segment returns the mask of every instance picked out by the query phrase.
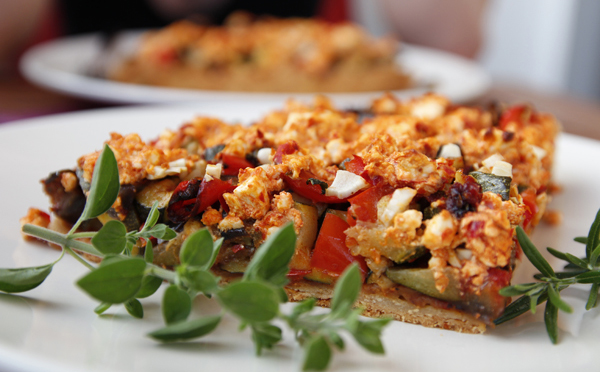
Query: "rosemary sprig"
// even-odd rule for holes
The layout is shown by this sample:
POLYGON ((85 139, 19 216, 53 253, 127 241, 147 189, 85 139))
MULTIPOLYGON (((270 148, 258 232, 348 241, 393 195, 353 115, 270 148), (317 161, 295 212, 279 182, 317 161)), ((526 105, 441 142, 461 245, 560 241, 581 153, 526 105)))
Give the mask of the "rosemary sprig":
POLYGON ((598 305, 598 294, 600 287, 600 269, 598 265, 598 259, 600 255, 600 209, 591 226, 587 237, 576 237, 575 241, 586 245, 585 258, 580 258, 568 253, 564 253, 549 247, 547 249, 550 254, 567 262, 564 271, 555 272, 519 226, 516 231, 518 240, 526 256, 540 273, 533 275, 538 282, 514 285, 503 288, 499 293, 505 296, 521 296, 507 307, 503 315, 493 322, 498 325, 529 311, 535 313, 537 305, 546 302, 544 314, 546 329, 550 339, 555 345, 558 341, 558 328, 557 324, 558 310, 568 313, 573 312, 572 307, 560 297, 560 292, 571 285, 576 284, 592 284, 586 305, 586 311, 598 305))
POLYGON ((115 304, 123 304, 131 316, 143 318, 143 306, 139 300, 155 293, 164 281, 169 283, 162 297, 162 313, 166 326, 150 333, 149 337, 161 342, 180 342, 204 336, 215 330, 226 312, 241 320, 241 328, 250 327, 257 354, 276 345, 282 338, 282 329, 273 322, 287 324, 305 350, 303 370, 324 370, 329 364, 333 348, 343 350, 345 344, 339 332, 346 331, 364 348, 374 353, 384 353, 380 337, 383 328, 390 320, 384 319, 365 321, 359 318, 360 310, 353 308, 362 286, 358 267, 352 264, 337 281, 332 300, 332 312, 325 314, 313 314, 315 300, 311 299, 297 304, 289 314, 282 313, 279 306, 288 301, 284 288, 288 281, 289 263, 295 251, 296 235, 292 224, 288 224, 272 234, 256 252, 241 280, 225 285, 211 270, 222 243, 222 238, 213 242, 211 235, 206 229, 197 230, 184 241, 179 254, 180 264, 171 271, 153 264, 151 237, 166 240, 173 239, 177 234, 164 224, 157 224, 159 214, 156 203, 152 208, 141 231, 128 232, 121 221, 109 221, 97 232, 76 233, 76 228, 85 220, 94 218, 106 212, 116 200, 120 188, 117 162, 111 149, 106 145, 95 166, 92 184, 83 213, 69 233, 63 234, 33 225, 24 225, 22 232, 62 246, 62 255, 54 262, 45 266, 13 269, 0 269, 0 291, 11 293, 23 292, 40 286, 66 251, 91 270, 75 283, 84 291, 101 303, 93 310, 100 315, 115 304), (213 297, 222 305, 223 313, 190 320, 193 298, 200 294, 213 297), (134 255, 132 248, 141 238, 146 240, 144 257, 134 255), (88 262, 79 252, 103 258, 99 265, 88 262), (91 244, 77 239, 91 238, 91 244))

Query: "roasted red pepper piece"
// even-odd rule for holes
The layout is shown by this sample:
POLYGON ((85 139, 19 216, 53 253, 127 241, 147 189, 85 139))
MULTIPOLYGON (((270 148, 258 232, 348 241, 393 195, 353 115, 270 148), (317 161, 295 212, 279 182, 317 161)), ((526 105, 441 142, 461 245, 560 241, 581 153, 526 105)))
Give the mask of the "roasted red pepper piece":
POLYGON ((245 159, 240 157, 223 153, 221 158, 223 163, 223 175, 233 175, 237 176, 240 169, 250 168, 254 168, 254 165, 245 159))
POLYGON ((216 202, 221 200, 224 193, 228 193, 232 192, 236 188, 231 184, 222 180, 215 178, 209 181, 203 180, 201 184, 200 189, 198 193, 197 202, 198 206, 196 212, 196 213, 200 213, 216 202))
POLYGON ((313 175, 303 170, 300 174, 300 178, 294 179, 284 174, 282 178, 291 189, 298 194, 307 198, 316 203, 322 203, 335 204, 344 202, 348 199, 341 199, 337 197, 324 195, 320 185, 311 183, 309 180, 313 175))
POLYGON ((201 180, 199 179, 192 179, 192 180, 180 182, 174 191, 169 202, 167 209, 167 216, 169 220, 175 223, 182 223, 190 219, 194 215, 197 195, 200 188, 201 180))
POLYGON ((377 202, 385 195, 392 193, 394 189, 390 186, 386 184, 381 183, 364 191, 359 194, 348 199, 351 205, 347 213, 348 217, 348 221, 351 226, 355 225, 357 220, 368 222, 377 222, 377 202))
POLYGON ((363 280, 367 277, 368 268, 362 256, 353 256, 346 244, 346 236, 343 232, 350 227, 348 223, 336 215, 328 212, 325 217, 316 242, 312 255, 310 265, 314 268, 328 275, 335 277, 339 277, 349 265, 355 262, 358 264, 363 280))
POLYGON ((236 187, 227 182, 215 178, 209 181, 197 179, 193 179, 188 181, 182 181, 177 187, 171 197, 167 210, 167 215, 170 221, 177 223, 182 223, 205 210, 214 203, 221 200, 224 193, 232 192, 236 187))

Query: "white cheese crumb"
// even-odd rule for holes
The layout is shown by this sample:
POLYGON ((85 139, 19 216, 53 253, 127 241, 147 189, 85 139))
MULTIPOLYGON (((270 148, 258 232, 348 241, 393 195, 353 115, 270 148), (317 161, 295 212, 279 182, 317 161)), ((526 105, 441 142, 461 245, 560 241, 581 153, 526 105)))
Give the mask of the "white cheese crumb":
POLYGON ((472 251, 468 249, 456 249, 456 253, 457 257, 461 260, 470 260, 472 256, 472 251))
POLYGON ((396 189, 393 194, 381 216, 382 222, 389 224, 393 219, 395 215, 406 210, 413 198, 416 194, 416 190, 409 188, 403 188, 401 189, 396 189))
POLYGON ((368 183, 361 177, 351 172, 342 170, 338 170, 335 178, 331 186, 327 188, 326 195, 330 196, 334 196, 342 199, 346 198, 352 195, 358 191, 364 188, 368 187, 368 183))
POLYGON ((505 160, 503 159, 505 158, 501 155, 497 153, 495 154, 494 154, 482 161, 483 166, 487 168, 492 169, 496 162, 505 160))
POLYGON ((222 164, 208 164, 206 167, 205 178, 207 175, 209 176, 220 179, 222 171, 222 164))
POLYGON ((261 164, 271 164, 272 162, 271 158, 272 150, 271 148, 262 148, 257 151, 257 158, 261 164))
POLYGON ((459 146, 455 144, 451 143, 442 146, 439 155, 440 158, 451 159, 457 159, 462 157, 462 154, 459 146))
POLYGON ((541 161, 547 154, 547 151, 544 149, 540 147, 533 145, 531 145, 533 151, 535 156, 541 161))
POLYGON ((183 174, 187 173, 188 170, 185 159, 182 158, 168 163, 169 168, 160 167, 162 166, 157 166, 153 168, 153 174, 148 174, 147 179, 151 180, 160 179, 170 175, 183 174))
POLYGON ((426 100, 423 102, 419 102, 412 107, 411 113, 412 115, 422 119, 433 119, 440 116, 444 113, 445 109, 444 105, 440 104, 441 103, 434 100, 426 100))
POLYGON ((492 169, 492 174, 495 175, 499 176, 510 177, 512 178, 512 166, 510 163, 503 161, 499 161, 497 162, 496 162, 492 169))

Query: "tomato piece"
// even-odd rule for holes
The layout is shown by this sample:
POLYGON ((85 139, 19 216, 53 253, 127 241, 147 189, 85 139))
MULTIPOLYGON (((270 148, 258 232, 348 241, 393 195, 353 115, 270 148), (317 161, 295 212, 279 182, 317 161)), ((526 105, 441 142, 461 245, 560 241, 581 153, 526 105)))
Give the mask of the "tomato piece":
POLYGON ((237 176, 240 169, 250 168, 254 168, 254 165, 245 159, 237 156, 226 154, 222 154, 223 170, 223 175, 233 175, 237 176))
POLYGON ((323 189, 318 184, 314 184, 309 181, 310 178, 315 178, 309 172, 303 171, 300 174, 300 178, 294 179, 284 174, 282 178, 291 189, 298 194, 307 198, 316 203, 323 203, 334 204, 343 203, 348 199, 341 199, 337 197, 323 194, 323 189))
POLYGON ((362 256, 353 256, 346 244, 346 236, 344 231, 350 227, 348 223, 336 215, 328 212, 325 217, 313 251, 310 264, 314 268, 333 277, 339 277, 349 265, 355 262, 358 264, 363 280, 367 277, 368 268, 362 256))
POLYGON ((381 183, 364 191, 359 194, 348 199, 351 205, 348 211, 348 220, 351 225, 355 225, 357 220, 368 222, 377 222, 377 203, 383 196, 391 193, 394 189, 389 185, 381 183))
POLYGON ((291 140, 278 146, 274 156, 274 163, 277 164, 281 164, 283 159, 283 155, 287 155, 292 154, 298 151, 299 151, 299 147, 297 143, 295 141, 291 140))
POLYGON ((534 189, 528 188, 521 193, 522 198, 525 205, 525 218, 523 224, 523 228, 526 229, 528 228, 538 211, 538 207, 536 201, 536 193, 534 189))

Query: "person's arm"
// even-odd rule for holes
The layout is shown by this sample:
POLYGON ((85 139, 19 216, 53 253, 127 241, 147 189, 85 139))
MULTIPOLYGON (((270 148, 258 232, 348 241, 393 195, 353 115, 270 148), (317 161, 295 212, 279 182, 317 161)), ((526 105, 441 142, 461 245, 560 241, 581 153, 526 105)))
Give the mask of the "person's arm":
POLYGON ((35 31, 44 13, 50 4, 50 0, 0 0, 0 6, 2 10, 0 12, 0 75, 7 72, 15 63, 18 54, 27 43, 35 31))
POLYGON ((393 29, 402 40, 411 43, 450 51, 471 58, 475 57, 481 45, 482 39, 482 21, 486 0, 379 0, 383 9, 383 13, 387 16, 393 29))

